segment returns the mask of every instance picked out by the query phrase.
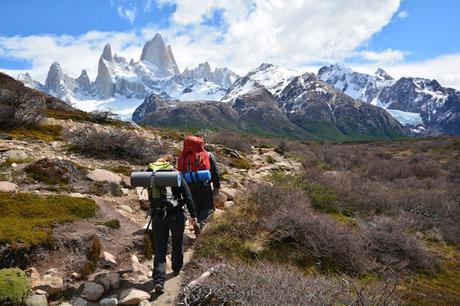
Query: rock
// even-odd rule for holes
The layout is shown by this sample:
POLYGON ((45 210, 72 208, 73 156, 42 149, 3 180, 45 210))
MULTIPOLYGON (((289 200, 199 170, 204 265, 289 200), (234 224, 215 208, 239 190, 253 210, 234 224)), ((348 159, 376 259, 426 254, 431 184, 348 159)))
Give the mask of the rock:
POLYGON ((239 190, 238 189, 228 188, 221 188, 220 191, 220 193, 225 194, 227 196, 227 200, 231 201, 235 199, 235 198, 239 192, 239 190))
POLYGON ((133 262, 132 263, 132 267, 133 273, 148 277, 149 277, 151 271, 150 270, 150 269, 139 263, 133 262))
POLYGON ((25 160, 29 158, 29 155, 23 150, 10 150, 5 153, 7 160, 14 161, 20 161, 25 160))
POLYGON ((130 288, 122 292, 120 298, 119 305, 137 305, 141 302, 150 299, 150 294, 144 291, 130 288))
POLYGON ((224 205, 224 208, 227 210, 233 208, 235 205, 236 204, 232 201, 226 201, 224 205))
POLYGON ((100 305, 98 303, 94 303, 86 300, 82 298, 73 298, 69 303, 61 304, 61 306, 69 306, 67 305, 74 306, 96 306, 100 305))
POLYGON ((103 252, 102 256, 103 258, 103 259, 108 266, 117 265, 115 256, 108 252, 104 251, 103 252))
POLYGON ((148 201, 148 193, 146 188, 140 187, 136 187, 136 192, 138 196, 139 200, 144 201, 142 200, 148 201))
POLYGON ((142 300, 139 304, 139 306, 148 306, 155 305, 146 300, 143 301, 142 300))
POLYGON ((11 165, 12 168, 16 168, 17 167, 17 163, 13 162, 11 165))
POLYGON ((26 270, 25 271, 27 275, 30 279, 35 280, 40 279, 40 273, 35 269, 37 268, 31 267, 26 270))
POLYGON ((223 208, 225 203, 227 199, 227 196, 225 194, 221 193, 220 193, 214 196, 214 206, 217 208, 223 208))
POLYGON ((92 282, 88 282, 84 283, 84 288, 80 296, 90 301, 95 302, 99 301, 99 300, 105 291, 103 286, 99 284, 92 282))
POLYGON ((131 261, 134 263, 139 263, 139 260, 136 255, 133 254, 131 257, 131 261))
POLYGON ((120 184, 123 178, 119 175, 110 171, 102 169, 96 169, 92 171, 87 175, 87 178, 93 181, 104 182, 104 181, 111 182, 118 184, 120 184))
POLYGON ((45 271, 45 275, 54 275, 58 273, 58 270, 55 268, 51 268, 45 271))
POLYGON ((133 212, 132 208, 126 205, 120 205, 120 208, 124 211, 128 213, 133 213, 133 212))
POLYGON ((38 289, 34 291, 35 293, 35 294, 39 295, 43 295, 48 296, 48 293, 42 290, 38 289))
POLYGON ((118 301, 117 298, 105 298, 101 300, 100 299, 99 304, 101 306, 114 306, 118 305, 118 301))
POLYGON ((70 193, 69 195, 70 197, 81 198, 85 198, 86 196, 80 193, 70 193))
POLYGON ((16 184, 6 181, 0 181, 0 192, 16 192, 18 190, 18 186, 16 184))
POLYGON ((111 272, 102 274, 96 276, 95 281, 101 284, 105 289, 105 290, 114 289, 119 289, 120 285, 120 276, 118 273, 114 272, 111 272))
POLYGON ((62 278, 58 276, 48 276, 50 275, 46 276, 42 279, 34 280, 32 282, 32 289, 35 290, 39 289, 44 291, 48 293, 50 295, 54 295, 58 294, 63 291, 64 282, 62 278))
POLYGON ((72 279, 76 280, 80 280, 82 277, 80 273, 74 272, 72 273, 71 274, 72 279))
POLYGON ((26 305, 29 306, 48 306, 48 303, 46 295, 32 294, 30 294, 27 298, 25 302, 26 305))
POLYGON ((123 195, 129 195, 129 189, 127 188, 121 188, 121 193, 122 191, 123 195))

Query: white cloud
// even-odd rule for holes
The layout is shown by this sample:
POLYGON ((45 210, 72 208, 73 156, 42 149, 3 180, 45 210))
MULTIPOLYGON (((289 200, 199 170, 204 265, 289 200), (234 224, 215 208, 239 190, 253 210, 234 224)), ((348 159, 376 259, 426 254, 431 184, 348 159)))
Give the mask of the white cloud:
POLYGON ((404 19, 408 17, 409 16, 409 12, 407 10, 403 10, 401 11, 397 14, 398 19, 399 18, 404 19))
POLYGON ((409 53, 407 52, 391 49, 387 49, 385 50, 380 52, 370 51, 363 51, 359 54, 362 59, 382 64, 389 63, 403 62, 405 55, 409 53))
MULTIPOLYGON (((455 88, 460 90, 460 70, 457 68, 460 67, 460 53, 455 54, 445 55, 431 59, 420 61, 407 63, 385 64, 381 65, 380 67, 386 70, 391 75, 396 78, 405 76, 410 77, 421 77, 431 79, 436 79, 442 86, 455 88)), ((352 65, 355 70, 367 73, 374 73, 377 67, 375 64, 368 64, 366 65, 352 65)))
POLYGON ((136 8, 125 8, 121 6, 118 6, 117 8, 117 12, 119 16, 126 19, 132 24, 136 18, 137 10, 136 8))

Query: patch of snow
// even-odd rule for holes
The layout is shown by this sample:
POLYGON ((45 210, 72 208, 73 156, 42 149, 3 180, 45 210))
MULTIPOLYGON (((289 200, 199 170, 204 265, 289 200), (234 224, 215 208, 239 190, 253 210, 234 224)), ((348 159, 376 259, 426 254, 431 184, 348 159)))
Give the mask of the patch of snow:
POLYGON ((386 109, 386 111, 390 113, 392 117, 399 121, 402 125, 407 126, 405 125, 410 125, 415 127, 423 124, 423 122, 421 118, 420 113, 405 112, 400 110, 392 109, 386 109))

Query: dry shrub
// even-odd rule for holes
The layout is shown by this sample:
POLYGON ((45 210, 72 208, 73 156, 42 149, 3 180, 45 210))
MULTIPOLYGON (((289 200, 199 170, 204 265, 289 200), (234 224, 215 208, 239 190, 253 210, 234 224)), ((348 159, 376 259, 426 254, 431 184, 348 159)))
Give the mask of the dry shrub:
POLYGON ((306 275, 295 268, 260 262, 250 265, 239 262, 232 264, 225 264, 207 261, 195 262, 188 267, 186 283, 182 300, 183 305, 398 305, 400 301, 396 290, 396 284, 395 280, 389 280, 385 283, 371 282, 363 285, 354 280, 347 277, 330 277, 319 275, 306 275), (196 279, 191 278, 202 275, 196 279))
POLYGON ((231 149, 247 153, 251 152, 252 141, 252 137, 246 136, 235 132, 224 130, 213 134, 207 137, 207 142, 216 144, 220 144, 225 146, 231 149))
POLYGON ((369 243, 369 250, 379 261, 389 266, 392 266, 401 270, 408 268, 415 270, 421 270, 432 273, 438 269, 438 259, 429 251, 424 247, 420 241, 414 236, 407 234, 407 220, 402 219, 396 220, 386 217, 375 217, 367 226, 365 233, 367 239, 369 243))
POLYGON ((314 213, 311 209, 309 201, 304 192, 268 185, 258 185, 248 190, 248 200, 256 205, 265 215, 261 221, 264 228, 272 233, 273 239, 282 242, 296 243, 303 250, 313 256, 319 267, 325 270, 344 271, 354 274, 360 274, 372 268, 372 260, 367 253, 365 244, 359 234, 354 232, 349 228, 336 222, 328 216, 314 213))
POLYGON ((99 128, 91 126, 86 126, 73 129, 66 129, 63 134, 64 139, 71 143, 71 149, 80 153, 98 157, 99 158, 106 158, 121 159, 142 164, 154 161, 161 155, 167 153, 166 148, 161 141, 147 138, 138 134, 134 131, 117 128, 99 128))

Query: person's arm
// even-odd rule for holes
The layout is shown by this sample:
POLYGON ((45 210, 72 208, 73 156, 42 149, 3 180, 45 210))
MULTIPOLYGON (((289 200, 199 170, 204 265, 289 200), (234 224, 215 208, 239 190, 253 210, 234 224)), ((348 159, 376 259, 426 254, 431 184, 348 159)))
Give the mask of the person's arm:
POLYGON ((184 200, 191 217, 194 218, 196 218, 196 211, 191 192, 186 181, 185 182, 185 178, 183 178, 182 181, 182 185, 180 188, 181 195, 183 200, 184 200))
POLYGON ((216 160, 213 154, 209 152, 209 156, 211 168, 211 179, 213 184, 214 190, 214 192, 217 194, 219 192, 220 186, 220 171, 216 160))

